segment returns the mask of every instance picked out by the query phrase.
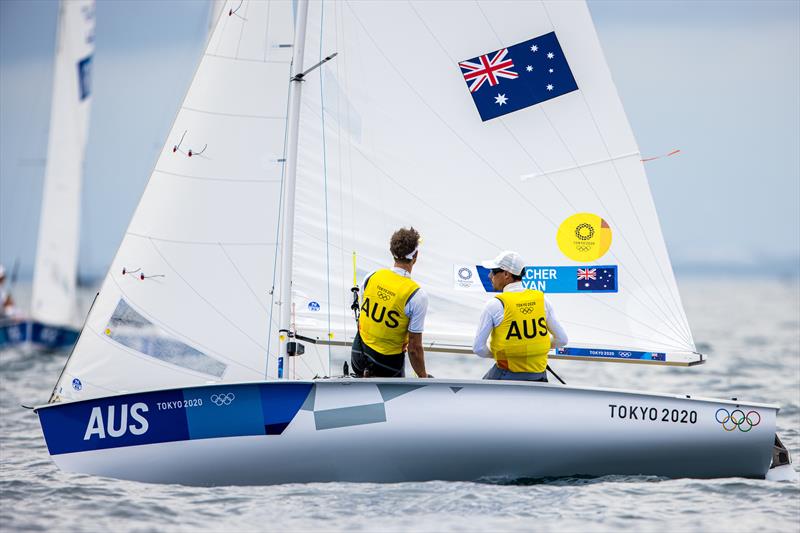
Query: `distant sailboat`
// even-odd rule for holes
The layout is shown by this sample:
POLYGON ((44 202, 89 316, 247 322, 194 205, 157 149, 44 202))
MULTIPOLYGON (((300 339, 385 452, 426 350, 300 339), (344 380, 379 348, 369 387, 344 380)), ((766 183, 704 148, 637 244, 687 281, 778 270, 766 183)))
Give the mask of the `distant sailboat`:
POLYGON ((46 406, 36 408, 50 455, 63 470, 151 482, 198 484, 249 484, 345 480, 377 482, 620 474, 703 477, 762 477, 785 460, 773 454, 778 406, 741 401, 535 383, 437 379, 357 379, 335 375, 333 359, 346 353, 356 329, 350 309, 353 278, 384 264, 390 231, 412 224, 425 234, 415 276, 431 297, 424 338, 426 351, 469 352, 476 322, 488 294, 486 272, 477 263, 504 248, 515 248, 530 261, 524 283, 549 292, 569 333, 571 343, 554 358, 688 366, 700 363, 678 293, 637 146, 604 59, 587 7, 582 2, 306 2, 233 0, 223 12, 81 336, 46 406))
POLYGON ((0 344, 27 341, 49 348, 60 348, 73 345, 77 339, 80 322, 76 294, 80 231, 81 194, 91 98, 91 73, 94 48, 95 7, 94 0, 62 0, 59 7, 48 145, 33 283, 31 318, 6 324, 0 337, 0 344))

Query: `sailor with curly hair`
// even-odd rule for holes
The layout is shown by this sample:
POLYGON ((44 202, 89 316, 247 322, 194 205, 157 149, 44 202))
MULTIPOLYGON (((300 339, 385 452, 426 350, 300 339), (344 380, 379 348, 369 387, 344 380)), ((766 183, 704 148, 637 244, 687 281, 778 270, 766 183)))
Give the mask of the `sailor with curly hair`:
POLYGON ((422 338, 429 297, 411 277, 412 270, 418 259, 419 233, 413 227, 399 229, 391 236, 389 249, 395 261, 391 269, 380 269, 367 275, 361 286, 362 296, 357 333, 352 346, 351 365, 353 372, 359 377, 404 377, 405 351, 414 370, 419 377, 431 377, 426 373, 422 338))

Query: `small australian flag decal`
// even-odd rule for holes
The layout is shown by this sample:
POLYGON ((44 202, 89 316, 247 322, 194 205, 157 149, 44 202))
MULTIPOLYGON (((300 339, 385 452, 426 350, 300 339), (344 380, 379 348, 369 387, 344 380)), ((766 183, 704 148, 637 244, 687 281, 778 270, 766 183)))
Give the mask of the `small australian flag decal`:
POLYGON ((617 266, 609 266, 607 267, 577 268, 577 291, 598 292, 617 292, 617 266))
POLYGON ((578 87, 554 31, 550 33, 498 50, 460 62, 459 66, 468 88, 481 117, 485 121, 532 106, 576 90, 578 87))

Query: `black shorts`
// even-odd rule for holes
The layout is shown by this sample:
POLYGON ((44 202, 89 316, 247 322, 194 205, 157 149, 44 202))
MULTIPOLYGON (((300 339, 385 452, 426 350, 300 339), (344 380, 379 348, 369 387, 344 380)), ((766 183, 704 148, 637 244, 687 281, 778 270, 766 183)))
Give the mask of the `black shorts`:
POLYGON ((405 377, 404 369, 405 363, 405 353, 387 355, 381 354, 368 346, 363 341, 357 332, 352 345, 351 358, 351 368, 353 373, 358 377, 363 377, 365 369, 369 371, 369 377, 405 377))

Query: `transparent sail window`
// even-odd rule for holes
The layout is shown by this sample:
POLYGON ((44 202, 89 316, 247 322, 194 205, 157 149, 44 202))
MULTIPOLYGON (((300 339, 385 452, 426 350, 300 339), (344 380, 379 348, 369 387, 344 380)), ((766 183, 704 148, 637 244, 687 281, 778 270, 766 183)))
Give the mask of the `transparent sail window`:
POLYGON ((227 365, 177 340, 142 316, 129 306, 124 300, 120 299, 116 308, 107 325, 105 333, 114 341, 138 352, 171 364, 219 378, 223 376, 227 365))

